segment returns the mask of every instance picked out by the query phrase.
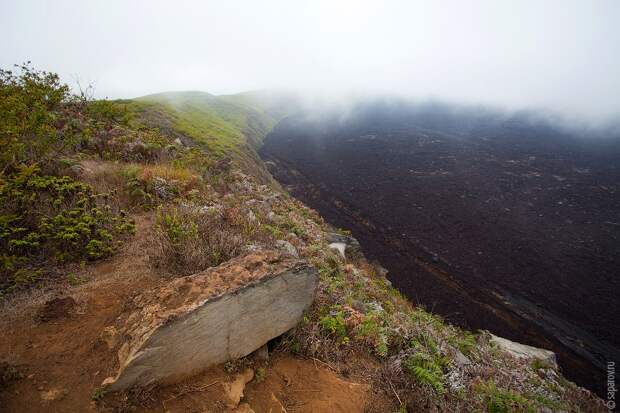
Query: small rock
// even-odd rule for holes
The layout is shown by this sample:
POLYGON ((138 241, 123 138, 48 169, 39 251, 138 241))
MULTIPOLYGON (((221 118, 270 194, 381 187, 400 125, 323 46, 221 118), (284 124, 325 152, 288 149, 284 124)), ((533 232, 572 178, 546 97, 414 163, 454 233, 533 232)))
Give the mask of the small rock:
POLYGON ((267 220, 273 223, 276 223, 281 220, 279 216, 272 211, 270 211, 266 216, 267 220))
POLYGON ((119 341, 119 334, 114 326, 106 326, 100 335, 100 340, 106 343, 109 350, 114 349, 118 345, 119 341))
POLYGON ((471 364, 471 362, 468 357, 464 355, 461 351, 457 350, 456 349, 454 356, 454 360, 455 364, 459 367, 464 367, 471 364))
POLYGON ((285 240, 277 240, 275 244, 277 248, 283 251, 287 254, 295 258, 299 258, 299 254, 296 248, 289 242, 285 240))
POLYGON ((67 394, 67 390, 66 389, 62 389, 54 388, 56 389, 51 389, 47 391, 43 391, 40 395, 42 400, 47 401, 55 401, 60 400, 67 394))
POLYGON ((330 243, 329 246, 330 249, 334 249, 338 251, 342 257, 342 258, 346 258, 345 255, 346 244, 341 242, 337 242, 333 243, 330 243))
POLYGON ((269 351, 267 343, 257 350, 254 353, 257 359, 263 361, 267 361, 269 358, 269 351))
POLYGON ((243 392, 247 383, 251 381, 254 377, 254 371, 251 369, 246 369, 241 373, 235 376, 235 378, 232 382, 223 384, 224 391, 230 402, 228 406, 232 408, 237 407, 240 401, 243 397, 243 392))
POLYGON ((370 312, 380 313, 384 311, 384 309, 380 303, 374 301, 367 304, 367 310, 370 312))
POLYGON ((334 233, 327 233, 327 241, 331 244, 336 244, 343 243, 346 247, 349 255, 353 258, 357 258, 363 255, 361 247, 357 239, 351 236, 334 233))

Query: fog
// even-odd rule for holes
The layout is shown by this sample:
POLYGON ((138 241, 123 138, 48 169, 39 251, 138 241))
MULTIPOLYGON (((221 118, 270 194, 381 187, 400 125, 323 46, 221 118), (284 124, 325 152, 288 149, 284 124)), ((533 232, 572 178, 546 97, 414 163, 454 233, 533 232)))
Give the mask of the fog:
POLYGON ((620 1, 539 0, 533 1, 319 1, 134 1, 0 0, 0 65, 4 68, 30 59, 35 67, 57 72, 69 83, 94 84, 97 97, 124 98, 171 90, 201 90, 220 95, 258 89, 296 90, 306 94, 330 96, 357 96, 371 94, 392 94, 420 99, 430 98, 463 103, 489 104, 511 109, 536 108, 555 111, 566 117, 602 121, 619 118, 620 103, 620 1))

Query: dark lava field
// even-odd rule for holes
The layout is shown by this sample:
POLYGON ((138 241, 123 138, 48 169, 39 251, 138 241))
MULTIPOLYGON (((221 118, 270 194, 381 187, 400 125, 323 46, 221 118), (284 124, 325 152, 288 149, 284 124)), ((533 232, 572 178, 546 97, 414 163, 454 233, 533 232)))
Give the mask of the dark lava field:
POLYGON ((533 113, 524 112, 508 115, 480 108, 431 104, 415 105, 399 102, 375 101, 343 111, 293 115, 280 122, 266 140, 260 152, 275 177, 297 197, 319 211, 332 224, 352 230, 369 257, 379 260, 389 271, 390 281, 413 301, 444 316, 448 321, 474 329, 487 329, 506 338, 554 350, 567 377, 601 394, 605 383, 605 366, 609 360, 620 361, 620 193, 620 140, 601 134, 564 132, 533 113))

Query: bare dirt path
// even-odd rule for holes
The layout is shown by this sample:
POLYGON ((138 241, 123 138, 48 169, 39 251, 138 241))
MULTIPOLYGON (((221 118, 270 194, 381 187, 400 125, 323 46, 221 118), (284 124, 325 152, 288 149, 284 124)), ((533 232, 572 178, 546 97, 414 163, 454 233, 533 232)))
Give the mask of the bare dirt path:
POLYGON ((120 252, 111 258, 88 267, 75 276, 88 281, 84 284, 67 289, 60 286, 54 290, 45 294, 16 301, 14 307, 5 309, 1 326, 0 351, 18 370, 24 377, 14 383, 0 395, 0 410, 12 412, 54 412, 87 411, 91 403, 92 391, 99 386, 102 380, 113 372, 117 358, 100 338, 102 330, 112 323, 121 311, 123 305, 132 295, 161 281, 148 264, 147 247, 152 222, 150 214, 136 217, 137 234, 132 240, 125 244, 120 252), (48 298, 72 296, 76 303, 66 314, 41 323, 39 314, 43 304, 48 298))

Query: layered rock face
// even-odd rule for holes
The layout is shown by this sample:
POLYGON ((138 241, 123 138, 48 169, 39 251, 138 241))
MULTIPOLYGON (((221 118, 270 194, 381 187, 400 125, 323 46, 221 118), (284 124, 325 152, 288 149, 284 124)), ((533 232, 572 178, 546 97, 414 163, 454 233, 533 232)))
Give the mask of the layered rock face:
POLYGON ((105 383, 111 391, 121 390, 136 385, 142 386, 155 382, 170 382, 196 373, 210 366, 247 355, 295 326, 312 303, 318 280, 318 271, 302 261, 287 257, 276 251, 257 251, 197 274, 173 280, 170 284, 144 293, 135 300, 136 307, 127 318, 120 332, 126 339, 119 351, 120 368, 117 377, 106 379, 105 383))

